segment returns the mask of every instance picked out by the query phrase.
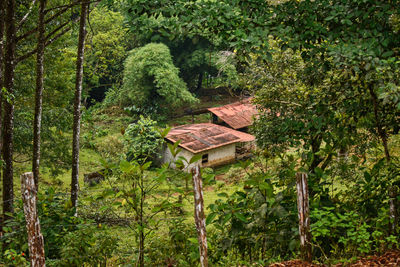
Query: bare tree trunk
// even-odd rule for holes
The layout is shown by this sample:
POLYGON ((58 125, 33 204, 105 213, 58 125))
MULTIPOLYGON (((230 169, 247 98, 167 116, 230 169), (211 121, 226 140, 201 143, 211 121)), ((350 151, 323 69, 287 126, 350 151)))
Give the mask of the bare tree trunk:
POLYGON ((201 90, 203 78, 203 72, 200 72, 198 78, 197 86, 196 88, 196 92, 199 92, 201 90))
POLYGON ((207 267, 208 265, 207 248, 206 227, 204 209, 203 195, 202 184, 202 179, 199 165, 195 165, 197 166, 192 170, 193 183, 194 197, 194 202, 195 210, 194 210, 196 229, 197 229, 199 246, 200 258, 200 267, 207 267))
POLYGON ((41 134, 42 105, 43 86, 44 76, 44 60, 45 38, 44 33, 45 35, 44 21, 46 4, 46 0, 40 0, 38 27, 37 53, 36 64, 36 80, 35 103, 35 112, 33 130, 33 155, 32 170, 35 182, 36 190, 38 190, 39 182, 40 151, 41 138, 40 134, 41 134))
POLYGON ((37 205, 37 196, 36 185, 34 179, 33 173, 29 172, 21 175, 21 190, 24 207, 24 211, 25 215, 27 231, 28 235, 28 242, 30 261, 30 267, 45 267, 45 260, 44 241, 42 233, 41 235, 40 223, 37 212, 36 203, 37 205))
POLYGON ((396 230, 398 222, 397 205, 396 205, 398 193, 395 186, 390 186, 389 191, 389 220, 389 232, 390 234, 395 236, 397 235, 397 231, 396 230))
POLYGON ((301 255, 303 259, 310 262, 312 261, 311 240, 310 226, 309 211, 309 200, 307 180, 307 174, 303 173, 297 173, 296 176, 297 198, 298 210, 299 224, 300 246, 301 251, 301 255))
POLYGON ((80 129, 81 111, 80 113, 83 76, 84 50, 86 31, 86 22, 89 4, 87 2, 83 2, 81 5, 80 23, 79 34, 78 48, 76 68, 76 82, 75 87, 74 110, 73 135, 72 162, 71 192, 71 201, 74 208, 77 209, 78 200, 79 182, 79 147, 80 129))
MULTIPOLYGON (((0 89, 4 88, 3 87, 4 71, 4 24, 5 18, 5 1, 0 1, 0 89)), ((2 90, 0 90, 0 126, 2 126, 3 105, 2 104, 3 100, 2 95, 2 90)), ((3 127, 1 127, 0 130, 0 158, 1 160, 2 150, 2 137, 3 127)), ((0 237, 2 236, 3 228, 2 217, 0 217, 0 237)), ((0 178, 1 176, 1 168, 0 170, 0 178)))
MULTIPOLYGON (((3 87, 4 75, 4 40, 5 20, 5 1, 0 1, 0 89, 4 88, 3 87)), ((2 103, 3 100, 2 95, 2 91, 0 91, 0 125, 2 125, 3 106, 2 103)), ((2 129, 0 129, 0 153, 1 155, 2 145, 2 129)))
POLYGON ((13 185, 13 139, 14 117, 14 105, 13 101, 14 87, 15 53, 15 40, 16 36, 15 17, 15 0, 6 0, 5 28, 6 36, 5 53, 4 60, 5 58, 4 75, 4 86, 7 92, 7 94, 3 102, 4 106, 3 135, 3 148, 2 150, 4 163, 3 172, 3 222, 9 218, 4 214, 9 213, 13 213, 13 202, 14 198, 13 185))
MULTIPOLYGON (((0 89, 4 88, 3 87, 4 75, 4 20, 6 11, 5 9, 6 5, 6 1, 0 1, 0 89)), ((3 105, 2 91, 0 91, 0 125, 2 125, 3 105)), ((2 146, 3 142, 2 137, 3 128, 1 126, 0 133, 0 153, 1 155, 2 146)), ((3 230, 3 221, 1 217, 0 219, 0 236, 2 236, 3 230)), ((0 174, 1 176, 1 171, 0 174)))

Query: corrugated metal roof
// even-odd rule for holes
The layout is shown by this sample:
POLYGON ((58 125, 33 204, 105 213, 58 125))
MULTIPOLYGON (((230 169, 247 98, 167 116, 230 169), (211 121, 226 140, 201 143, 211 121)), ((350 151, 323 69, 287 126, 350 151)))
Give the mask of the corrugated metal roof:
POLYGON ((252 141, 255 139, 252 135, 234 130, 226 127, 210 123, 202 123, 198 124, 191 124, 178 126, 171 129, 167 135, 166 139, 174 143, 181 139, 179 146, 184 148, 193 153, 197 153, 215 148, 234 143, 241 142, 247 142, 252 141))
POLYGON ((255 106, 251 102, 251 98, 230 104, 221 107, 209 108, 208 110, 214 114, 222 120, 227 124, 234 129, 238 129, 242 128, 247 127, 253 124, 253 118, 258 112, 255 106))

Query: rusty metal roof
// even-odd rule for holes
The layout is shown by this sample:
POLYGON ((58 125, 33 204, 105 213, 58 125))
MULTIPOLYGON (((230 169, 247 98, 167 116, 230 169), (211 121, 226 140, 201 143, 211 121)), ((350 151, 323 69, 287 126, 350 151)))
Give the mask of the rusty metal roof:
POLYGON ((247 142, 252 141, 255 139, 252 135, 234 130, 226 127, 210 123, 200 123, 198 124, 191 124, 178 126, 171 129, 167 135, 166 139, 174 143, 181 139, 179 146, 193 153, 197 153, 215 148, 234 143, 241 142, 247 142))
POLYGON ((247 98, 247 99, 237 102, 219 107, 209 108, 208 110, 214 114, 222 120, 227 124, 234 129, 238 129, 242 128, 247 127, 253 124, 253 118, 258 112, 255 106, 251 102, 251 98, 247 98))

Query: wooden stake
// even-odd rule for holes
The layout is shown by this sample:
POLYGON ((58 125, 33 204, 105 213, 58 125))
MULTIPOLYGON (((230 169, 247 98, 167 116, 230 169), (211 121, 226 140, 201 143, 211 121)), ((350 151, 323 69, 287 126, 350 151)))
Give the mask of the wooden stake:
POLYGON ((30 267, 41 267, 45 266, 45 262, 44 241, 40 228, 40 224, 36 208, 37 198, 36 185, 35 187, 34 177, 32 172, 28 172, 21 175, 21 188, 22 198, 24 206, 24 210, 28 235, 28 241, 30 261, 30 267))
POLYGON ((194 212, 195 222, 198 235, 199 248, 200 256, 200 267, 207 267, 208 265, 207 248, 206 227, 204 211, 203 193, 202 186, 202 179, 199 165, 196 165, 192 170, 193 183, 194 197, 194 208, 195 206, 194 212))
POLYGON ((396 204, 397 196, 397 191, 395 187, 393 186, 392 185, 389 189, 389 219, 390 217, 389 226, 390 234, 396 236, 396 229, 398 221, 396 204))
POLYGON ((303 173, 296 173, 297 199, 298 209, 299 225, 300 245, 301 253, 301 257, 305 260, 310 262, 312 261, 311 242, 310 224, 309 213, 309 198, 307 180, 307 174, 303 173))

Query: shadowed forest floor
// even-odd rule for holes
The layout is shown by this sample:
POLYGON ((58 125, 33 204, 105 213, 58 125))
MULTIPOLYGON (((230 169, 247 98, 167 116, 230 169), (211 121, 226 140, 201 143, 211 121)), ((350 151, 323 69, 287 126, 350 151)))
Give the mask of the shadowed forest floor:
MULTIPOLYGON (((363 257, 359 259, 352 263, 343 263, 332 265, 336 267, 349 266, 355 266, 353 267, 360 266, 400 266, 400 250, 395 250, 393 251, 389 251, 381 255, 376 255, 363 257)), ((306 262, 299 260, 293 260, 280 263, 275 263, 268 266, 271 267, 290 267, 294 266, 299 267, 310 267, 329 266, 325 265, 314 264, 306 262)))

